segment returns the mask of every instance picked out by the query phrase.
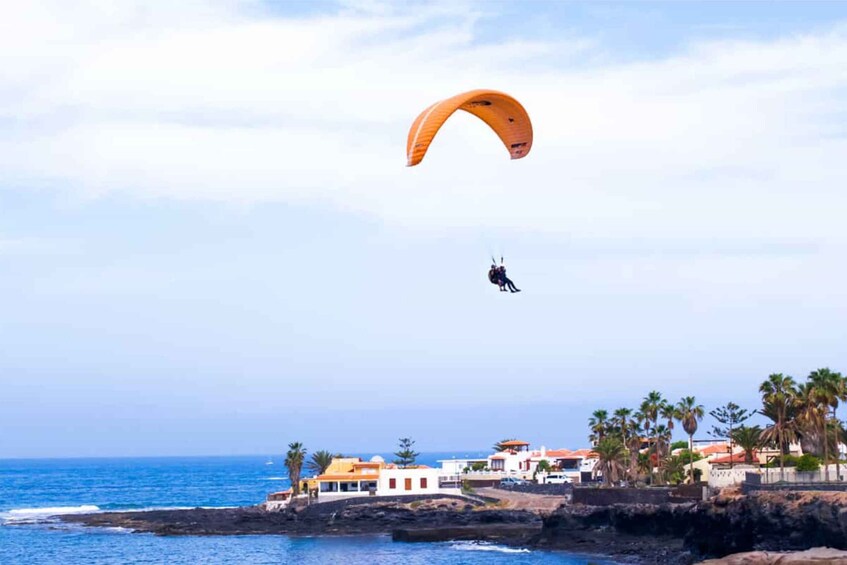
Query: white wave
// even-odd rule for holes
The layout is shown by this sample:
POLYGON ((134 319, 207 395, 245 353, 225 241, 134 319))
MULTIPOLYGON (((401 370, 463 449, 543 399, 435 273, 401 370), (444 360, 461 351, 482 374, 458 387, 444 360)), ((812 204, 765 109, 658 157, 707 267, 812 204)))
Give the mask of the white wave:
POLYGON ((514 553, 530 553, 530 550, 525 548, 514 548, 483 542, 470 541, 466 542, 452 542, 451 549, 466 551, 483 551, 505 553, 511 554, 514 553))
POLYGON ((268 477, 264 480, 271 480, 275 481, 288 480, 288 478, 286 477, 268 477))
POLYGON ((13 525, 16 524, 33 524, 48 521, 55 516, 63 515, 91 513, 100 511, 99 507, 95 505, 79 505, 81 506, 63 507, 19 508, 0 513, 0 519, 5 524, 13 525))

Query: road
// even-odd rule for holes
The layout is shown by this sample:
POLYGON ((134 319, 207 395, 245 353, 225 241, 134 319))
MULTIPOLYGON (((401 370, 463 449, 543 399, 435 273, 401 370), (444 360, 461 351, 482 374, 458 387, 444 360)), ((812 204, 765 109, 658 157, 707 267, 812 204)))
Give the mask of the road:
POLYGON ((559 507, 565 500, 563 496, 545 495, 532 494, 519 492, 508 491, 490 487, 476 489, 476 493, 482 496, 499 499, 503 505, 504 509, 527 510, 545 514, 550 513, 559 507))

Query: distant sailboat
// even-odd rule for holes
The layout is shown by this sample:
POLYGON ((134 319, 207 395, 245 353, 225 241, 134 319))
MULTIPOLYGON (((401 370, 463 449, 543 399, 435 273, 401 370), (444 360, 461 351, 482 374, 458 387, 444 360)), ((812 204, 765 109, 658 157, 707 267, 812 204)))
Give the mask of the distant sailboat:
POLYGON ((272 460, 272 459, 269 458, 266 462, 265 465, 272 465, 274 464, 272 460))

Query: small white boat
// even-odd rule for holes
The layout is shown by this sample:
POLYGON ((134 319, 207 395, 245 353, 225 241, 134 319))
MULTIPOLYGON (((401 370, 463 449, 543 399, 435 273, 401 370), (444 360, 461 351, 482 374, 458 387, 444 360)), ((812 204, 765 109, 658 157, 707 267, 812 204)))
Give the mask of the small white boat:
POLYGON ((272 460, 270 459, 267 460, 269 461, 266 461, 265 465, 272 465, 274 464, 272 460))

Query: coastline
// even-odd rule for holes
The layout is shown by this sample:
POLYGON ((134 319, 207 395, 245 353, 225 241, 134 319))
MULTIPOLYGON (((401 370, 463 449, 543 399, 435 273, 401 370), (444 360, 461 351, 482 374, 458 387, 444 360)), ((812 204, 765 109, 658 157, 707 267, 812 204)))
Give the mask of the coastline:
POLYGON ((117 527, 164 536, 247 535, 332 536, 383 534, 403 542, 480 541, 533 549, 559 551, 647 565, 683 565, 755 550, 774 552, 801 551, 819 547, 847 549, 847 494, 816 492, 774 492, 755 495, 725 495, 706 502, 651 505, 645 504, 619 504, 604 506, 563 505, 550 514, 523 509, 507 509, 449 498, 396 501, 367 500, 334 508, 329 503, 277 512, 266 511, 260 506, 223 509, 184 509, 64 515, 60 520, 95 527, 117 527))

